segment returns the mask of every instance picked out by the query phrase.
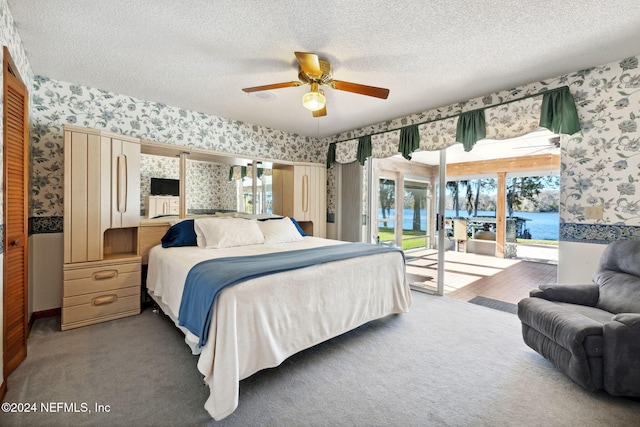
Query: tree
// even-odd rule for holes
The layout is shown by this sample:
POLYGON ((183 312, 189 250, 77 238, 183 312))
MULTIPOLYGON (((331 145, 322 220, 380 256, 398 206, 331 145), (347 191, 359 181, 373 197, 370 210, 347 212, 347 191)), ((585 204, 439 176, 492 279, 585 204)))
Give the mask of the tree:
POLYGON ((539 204, 538 196, 544 188, 558 186, 559 180, 557 176, 539 176, 535 177, 518 177, 507 179, 507 200, 508 216, 512 217, 514 209, 521 207, 526 200, 530 201, 536 209, 539 204))
MULTIPOLYGON (((391 214, 391 210, 395 204, 395 181, 390 179, 381 178, 379 182, 379 188, 380 206, 383 219, 386 219, 391 214)), ((385 220, 384 225, 386 229, 387 223, 385 220)))
POLYGON ((446 184, 446 188, 450 191, 453 204, 452 209, 456 210, 456 216, 459 216, 459 200, 458 202, 459 186, 458 181, 448 181, 446 184))
MULTIPOLYGON (((476 185, 476 194, 475 201, 473 206, 474 214, 477 218, 477 213, 479 209, 480 196, 484 192, 486 191, 494 194, 497 187, 497 183, 496 179, 491 179, 481 179, 477 180, 476 185)), ((492 209, 480 209, 481 210, 495 210, 495 204, 492 209)))
POLYGON ((469 205, 469 193, 470 181, 464 180, 460 181, 451 181, 447 182, 446 187, 451 193, 451 195, 453 202, 453 208, 456 212, 456 217, 460 217, 459 190, 459 186, 462 185, 467 191, 467 209, 470 214, 469 205))
POLYGON ((405 192, 406 196, 412 200, 413 215, 412 228, 413 231, 418 231, 422 230, 421 223, 421 211, 424 207, 426 209, 427 192, 425 187, 407 185, 405 188, 405 192))

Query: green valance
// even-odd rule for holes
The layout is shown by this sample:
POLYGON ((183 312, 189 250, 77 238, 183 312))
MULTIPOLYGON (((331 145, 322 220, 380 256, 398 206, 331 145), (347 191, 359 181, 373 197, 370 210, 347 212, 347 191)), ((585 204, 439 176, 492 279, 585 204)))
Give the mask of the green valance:
POLYGON ((402 154, 404 158, 410 160, 412 151, 413 152, 419 148, 420 138, 418 126, 419 125, 415 124, 401 128, 400 134, 400 138, 398 150, 402 154))
POLYGON ((566 134, 571 135, 581 129, 573 96, 569 91, 568 87, 565 87, 560 90, 555 90, 544 94, 541 109, 540 126, 548 129, 557 134, 566 134))
POLYGON ((372 144, 370 135, 366 135, 359 138, 358 142, 357 153, 357 160, 363 167, 368 157, 371 157, 372 153, 372 144))
POLYGON ((486 137, 485 113, 483 109, 479 110, 475 110, 463 113, 458 118, 456 137, 456 141, 462 143, 465 151, 467 152, 471 150, 477 141, 486 137))
POLYGON ((329 146, 327 157, 327 169, 331 168, 331 167, 336 160, 336 143, 330 143, 329 146))
MULTIPOLYGON (((398 151, 407 159, 411 159, 411 153, 419 149, 420 140, 418 126, 429 125, 423 129, 423 136, 430 132, 445 132, 447 146, 453 144, 453 136, 450 129, 456 119, 457 124, 455 141, 462 143, 465 151, 470 151, 477 141, 489 136, 494 139, 504 139, 516 136, 516 129, 511 129, 507 132, 496 133, 496 125, 500 119, 500 111, 507 111, 498 107, 532 98, 537 98, 526 106, 526 113, 531 113, 527 118, 526 127, 532 129, 538 126, 548 128, 554 133, 573 134, 581 129, 574 100, 567 86, 563 86, 529 94, 516 98, 485 106, 476 110, 465 112, 452 112, 445 116, 439 115, 433 118, 407 126, 387 129, 372 133, 366 136, 372 137, 376 135, 400 131, 400 141, 398 145, 398 151), (487 119, 490 123, 489 129, 485 128, 487 119), (433 125, 442 121, 442 125, 433 125)), ((362 164, 365 158, 361 151, 364 147, 358 138, 358 152, 354 153, 356 145, 352 144, 337 154, 341 161, 350 162, 355 158, 362 164)), ((353 137, 349 135, 348 139, 337 140, 330 145, 327 160, 327 169, 336 161, 336 144, 346 142, 355 142, 353 137)), ((394 151, 385 144, 384 152, 394 151)), ((424 148, 430 150, 436 143, 424 148)))
MULTIPOLYGON (((232 182, 234 179, 235 171, 235 167, 237 166, 231 166, 229 171, 228 182, 232 182)), ((245 166, 241 166, 240 169, 241 175, 240 179, 242 179, 247 176, 247 167, 245 166)))

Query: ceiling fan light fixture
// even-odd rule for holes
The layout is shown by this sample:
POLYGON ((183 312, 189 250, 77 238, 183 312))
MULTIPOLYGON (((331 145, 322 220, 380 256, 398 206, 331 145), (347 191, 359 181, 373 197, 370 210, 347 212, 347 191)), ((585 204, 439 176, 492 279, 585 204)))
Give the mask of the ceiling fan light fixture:
POLYGON ((326 102, 326 98, 322 90, 318 89, 318 83, 312 83, 310 92, 303 95, 302 102, 304 107, 311 111, 315 111, 320 110, 325 107, 326 102))

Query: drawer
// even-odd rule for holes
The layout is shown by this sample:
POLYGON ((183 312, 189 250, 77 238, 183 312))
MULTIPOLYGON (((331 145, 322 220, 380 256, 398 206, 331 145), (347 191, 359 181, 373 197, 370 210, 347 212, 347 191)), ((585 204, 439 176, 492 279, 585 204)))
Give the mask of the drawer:
POLYGON ((130 264, 122 264, 99 266, 94 267, 69 270, 64 271, 63 297, 68 297, 105 291, 131 287, 140 287, 141 283, 141 268, 139 263, 132 263, 130 264))
POLYGON ((133 287, 112 291, 89 294, 72 297, 63 298, 62 317, 62 323, 63 329, 68 329, 70 324, 81 323, 80 325, 99 322, 138 313, 140 312, 140 287, 133 287))
POLYGON ((170 199, 169 200, 169 206, 173 208, 174 207, 179 207, 179 198, 172 198, 170 199))

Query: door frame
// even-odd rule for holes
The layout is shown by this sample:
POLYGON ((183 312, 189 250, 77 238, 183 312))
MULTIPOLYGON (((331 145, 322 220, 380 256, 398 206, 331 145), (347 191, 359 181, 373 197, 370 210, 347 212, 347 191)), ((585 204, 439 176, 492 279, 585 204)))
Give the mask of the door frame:
POLYGON ((3 217, 3 296, 2 300, 3 308, 3 323, 2 328, 3 338, 3 388, 6 383, 7 376, 27 357, 27 336, 29 331, 28 314, 28 208, 29 158, 28 135, 28 102, 29 94, 28 89, 22 80, 6 46, 3 46, 3 93, 5 101, 3 107, 3 162, 2 167, 4 192, 2 201, 3 217), (8 202, 7 181, 8 175, 7 146, 8 142, 7 135, 7 105, 6 100, 7 88, 9 84, 17 85, 20 91, 24 91, 25 97, 23 108, 24 121, 23 138, 22 138, 24 154, 23 161, 24 215, 23 233, 19 239, 23 240, 22 244, 17 240, 11 243, 9 242, 11 231, 6 228, 8 215, 8 202), (23 348, 18 354, 20 361, 8 360, 7 351, 7 317, 9 312, 7 308, 8 264, 5 259, 11 244, 23 246, 23 305, 21 309, 23 334, 23 348))
MULTIPOLYGON (((402 159, 387 158, 383 159, 369 158, 368 163, 368 199, 369 214, 367 224, 367 234, 373 243, 377 234, 378 182, 381 175, 391 177, 393 175, 396 182, 396 196, 403 194, 404 176, 424 176, 427 182, 429 177, 433 183, 431 186, 432 196, 431 208, 435 207, 436 213, 434 217, 427 215, 427 220, 435 233, 434 239, 437 245, 438 259, 437 281, 435 293, 440 296, 444 295, 444 276, 445 230, 444 226, 445 208, 446 164, 446 150, 440 150, 440 164, 434 172, 429 166, 406 162, 402 159)), ((398 230, 397 224, 402 220, 402 213, 397 210, 395 219, 396 240, 401 242, 402 229, 398 230), (400 239, 396 238, 399 232, 400 239)))

